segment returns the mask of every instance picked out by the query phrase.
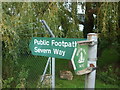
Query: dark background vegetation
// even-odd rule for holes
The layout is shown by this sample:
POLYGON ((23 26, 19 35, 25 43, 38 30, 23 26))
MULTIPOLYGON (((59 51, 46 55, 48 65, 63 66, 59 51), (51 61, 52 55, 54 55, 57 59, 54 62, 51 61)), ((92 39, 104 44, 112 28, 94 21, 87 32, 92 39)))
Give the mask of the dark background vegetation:
MULTIPOLYGON (((2 28, 1 27, 2 39, 2 70, 3 86, 4 88, 13 87, 21 88, 26 87, 36 87, 38 81, 39 75, 41 75, 43 71, 39 71, 39 69, 43 70, 46 62, 47 58, 44 57, 32 56, 28 47, 31 37, 50 37, 50 36, 46 31, 45 33, 45 29, 40 22, 41 19, 45 20, 52 30, 56 37, 71 38, 86 38, 88 33, 97 33, 98 35, 98 59, 97 80, 96 87, 111 87, 107 84, 114 85, 116 86, 110 86, 113 87, 118 87, 120 82, 120 46, 120 2, 91 2, 79 3, 80 4, 84 7, 86 7, 84 18, 83 19, 81 15, 77 14, 77 8, 78 2, 74 2, 70 4, 66 2, 67 3, 59 2, 3 2, 2 5, 2 23, 0 24, 2 28), (84 26, 84 30, 82 31, 79 30, 79 24, 85 25, 84 26), (93 14, 97 15, 95 16, 97 17, 93 17, 93 14), (32 86, 33 81, 35 84, 32 86)), ((74 80, 70 82, 71 81, 60 80, 59 77, 59 71, 62 70, 70 70, 74 72, 72 68, 71 70, 68 66, 68 60, 56 60, 56 73, 57 87, 62 87, 79 88, 79 84, 70 84, 73 83, 77 83, 78 79, 79 80, 83 82, 80 82, 82 86, 80 87, 84 87, 83 81, 84 75, 79 78, 80 77, 75 75, 74 74, 75 78, 74 80)))

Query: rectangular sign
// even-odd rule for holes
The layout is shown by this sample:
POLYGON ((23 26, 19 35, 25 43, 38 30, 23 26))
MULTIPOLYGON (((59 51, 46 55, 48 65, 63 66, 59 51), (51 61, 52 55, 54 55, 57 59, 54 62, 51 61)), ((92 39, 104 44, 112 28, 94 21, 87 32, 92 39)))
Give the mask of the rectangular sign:
POLYGON ((51 57, 60 58, 67 59, 71 59, 73 52, 73 51, 77 44, 77 41, 87 40, 86 39, 70 38, 55 38, 39 37, 33 37, 29 45, 30 48, 33 55, 44 56, 51 57))
POLYGON ((76 73, 79 71, 86 69, 88 64, 88 45, 83 45, 77 44, 77 45, 74 50, 71 60, 73 65, 73 67, 76 73))

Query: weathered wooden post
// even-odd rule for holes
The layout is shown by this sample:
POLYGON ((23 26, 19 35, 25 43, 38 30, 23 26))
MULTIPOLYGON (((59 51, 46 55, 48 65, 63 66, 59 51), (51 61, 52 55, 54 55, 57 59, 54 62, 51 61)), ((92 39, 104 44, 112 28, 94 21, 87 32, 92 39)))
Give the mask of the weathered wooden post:
MULTIPOLYGON (((89 45, 88 52, 88 67, 96 67, 97 55, 97 38, 98 38, 96 33, 90 33, 87 35, 87 39, 93 42, 91 43, 93 44, 89 45)), ((90 88, 92 88, 94 90, 95 86, 96 70, 92 71, 91 73, 87 74, 86 73, 85 82, 85 89, 90 88)))

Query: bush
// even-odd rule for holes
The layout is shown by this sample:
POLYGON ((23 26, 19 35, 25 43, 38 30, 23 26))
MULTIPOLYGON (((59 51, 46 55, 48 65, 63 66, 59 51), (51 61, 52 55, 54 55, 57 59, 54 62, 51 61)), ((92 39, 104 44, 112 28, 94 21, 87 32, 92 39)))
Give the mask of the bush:
POLYGON ((11 86, 12 81, 13 83, 14 78, 12 77, 10 78, 9 78, 5 80, 3 80, 2 88, 10 88, 11 86))
POLYGON ((105 83, 107 84, 110 83, 108 84, 113 84, 116 85, 114 84, 119 85, 120 82, 120 78, 117 73, 119 73, 119 68, 114 69, 113 66, 108 66, 105 70, 105 71, 98 70, 97 77, 105 83))

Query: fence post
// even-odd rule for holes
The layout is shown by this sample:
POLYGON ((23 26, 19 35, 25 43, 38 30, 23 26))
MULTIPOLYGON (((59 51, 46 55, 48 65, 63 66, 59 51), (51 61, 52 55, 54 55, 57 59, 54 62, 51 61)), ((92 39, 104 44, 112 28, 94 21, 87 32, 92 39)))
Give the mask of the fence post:
MULTIPOLYGON (((52 83, 51 87, 52 85, 52 90, 54 90, 55 86, 55 58, 52 57, 52 83)), ((50 35, 50 36, 54 38, 55 36, 52 31, 49 27, 45 21, 46 20, 40 20, 43 24, 50 35)))
MULTIPOLYGON (((88 66, 90 67, 91 64, 92 66, 96 67, 97 55, 97 38, 98 38, 96 33, 90 33, 87 35, 87 39, 93 41, 93 45, 89 45, 88 54, 88 66)), ((93 90, 94 90, 95 86, 95 80, 96 74, 96 70, 92 71, 91 73, 87 74, 86 73, 85 80, 85 89, 90 88, 93 90)))

